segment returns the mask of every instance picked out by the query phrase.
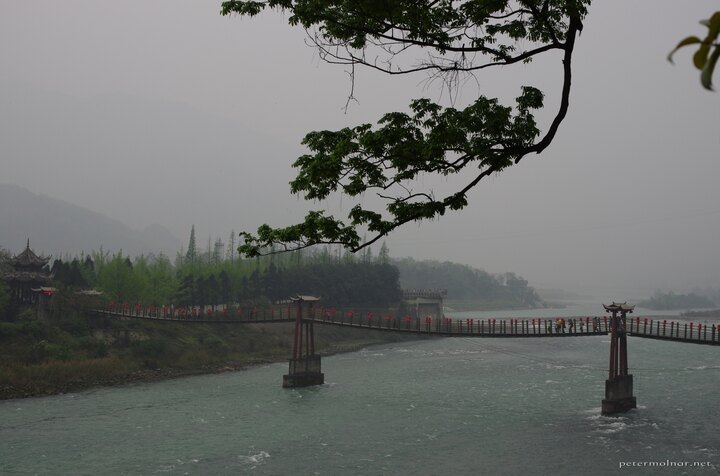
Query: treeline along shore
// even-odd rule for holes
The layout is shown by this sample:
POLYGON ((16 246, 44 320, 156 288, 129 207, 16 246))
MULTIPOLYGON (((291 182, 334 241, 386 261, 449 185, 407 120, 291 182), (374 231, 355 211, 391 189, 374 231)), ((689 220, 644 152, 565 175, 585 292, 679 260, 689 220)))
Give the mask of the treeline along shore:
MULTIPOLYGON (((50 270, 54 295, 43 305, 14 303, 7 288, 0 280, 0 399, 64 393, 94 387, 243 368, 262 363, 283 361, 292 354, 293 328, 291 323, 251 324, 156 322, 101 316, 91 312, 112 302, 148 306, 192 306, 232 304, 252 308, 271 307, 291 296, 300 294, 320 296, 325 307, 376 309, 378 313, 398 313, 401 301, 401 279, 397 263, 392 262, 384 245, 375 257, 369 249, 360 255, 346 254, 327 248, 243 260, 218 245, 202 253, 195 248, 193 231, 187 252, 178 253, 173 263, 167 256, 141 256, 131 259, 121 253, 110 254, 101 251, 78 257, 55 259, 50 270)), ((368 345, 419 338, 369 330, 316 326, 316 349, 324 354, 356 350, 368 345)), ((489 283, 487 274, 474 273, 479 299, 502 299, 510 305, 527 305, 530 289, 524 281, 508 275, 489 283)), ((434 276, 439 273, 448 275, 449 264, 429 263, 424 270, 420 262, 406 262, 405 267, 414 275, 434 276)), ((416 276, 409 282, 415 287, 437 287, 440 282, 423 280, 416 276)), ((0 272, 7 273, 12 256, 7 252, 0 252, 0 272)), ((466 282, 460 278, 448 282, 466 282)))

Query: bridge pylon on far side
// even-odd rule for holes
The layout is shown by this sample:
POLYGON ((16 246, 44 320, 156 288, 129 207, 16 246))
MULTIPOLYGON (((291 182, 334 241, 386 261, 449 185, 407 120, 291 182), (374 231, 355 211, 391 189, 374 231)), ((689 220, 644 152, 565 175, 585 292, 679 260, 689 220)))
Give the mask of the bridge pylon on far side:
POLYGON ((283 388, 290 388, 304 387, 324 384, 324 375, 321 370, 321 356, 315 353, 313 320, 309 319, 314 305, 320 299, 313 296, 295 296, 290 299, 296 306, 296 315, 293 346, 293 356, 289 360, 289 373, 283 376, 283 388), (308 315, 308 319, 303 318, 304 313, 308 315))
POLYGON ((610 305, 603 305, 606 311, 611 314, 610 354, 609 365, 609 374, 605 388, 605 397, 602 401, 602 415, 611 415, 625 412, 636 407, 636 398, 633 394, 633 376, 628 374, 626 318, 627 314, 633 312, 635 306, 624 303, 614 303, 610 305))
POLYGON ((443 301, 447 296, 447 290, 443 289, 402 289, 402 308, 406 313, 415 318, 422 318, 429 317, 433 319, 442 319, 444 316, 444 310, 443 301))

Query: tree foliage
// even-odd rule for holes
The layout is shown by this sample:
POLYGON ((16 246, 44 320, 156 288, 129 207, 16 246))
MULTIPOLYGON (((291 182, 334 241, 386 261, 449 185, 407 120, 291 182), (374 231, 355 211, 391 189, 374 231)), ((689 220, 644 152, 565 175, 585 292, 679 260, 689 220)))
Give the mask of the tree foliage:
MULTIPOLYGON (((398 270, 389 263, 389 251, 386 246, 377 259, 359 260, 340 255, 326 246, 279 256, 269 256, 250 259, 218 258, 215 250, 199 253, 191 263, 180 253, 174 266, 165 255, 138 256, 131 260, 120 252, 111 255, 98 252, 85 259, 56 260, 53 265, 54 283, 61 288, 61 295, 72 295, 76 290, 91 287, 101 290, 107 300, 130 304, 199 306, 236 303, 246 306, 265 305, 284 300, 296 294, 319 295, 327 305, 345 305, 389 306, 401 300, 398 270)), ((2 289, 0 289, 0 311, 2 308, 2 289)))
POLYGON ((528 286, 528 281, 510 272, 495 275, 459 263, 432 261, 416 261, 410 258, 399 260, 394 260, 393 264, 397 266, 400 272, 402 287, 412 289, 447 289, 449 300, 471 301, 475 303, 496 304, 511 307, 537 307, 544 304, 532 286, 528 286))
POLYGON ((4 282, 0 280, 0 318, 2 318, 8 308, 10 301, 10 297, 4 282))
POLYGON ((192 225, 191 232, 188 244, 188 248, 185 257, 188 262, 193 263, 195 262, 198 253, 197 248, 195 234, 195 230, 194 225, 192 225))
POLYGON ((482 0, 463 2, 424 0, 288 0, 244 1, 224 1, 221 13, 253 16, 270 7, 289 14, 289 23, 307 29, 310 40, 325 61, 350 67, 353 79, 355 66, 367 67, 392 75, 425 72, 455 91, 463 79, 484 69, 528 62, 537 56, 556 50, 562 55, 563 80, 560 104, 549 126, 543 133, 535 122, 534 111, 543 107, 544 93, 531 86, 522 86, 514 105, 504 105, 496 98, 480 96, 465 108, 446 107, 424 98, 411 101, 408 112, 387 112, 374 125, 365 124, 336 131, 317 131, 307 134, 302 143, 311 151, 294 162, 299 174, 291 183, 291 191, 309 200, 322 200, 337 192, 358 199, 370 191, 384 201, 378 209, 360 203, 351 208, 345 221, 328 215, 323 211, 310 211, 301 224, 278 228, 262 225, 255 235, 242 232, 239 250, 249 256, 303 248, 321 243, 340 244, 354 251, 365 248, 407 222, 438 218, 448 211, 461 210, 468 204, 467 193, 485 177, 503 170, 530 154, 542 152, 551 142, 565 116, 569 102, 572 51, 590 0, 482 0), (419 180, 428 175, 458 175, 464 184, 446 196, 437 196, 419 180), (361 243, 359 229, 372 233, 372 238, 361 243))
POLYGON ((704 39, 694 36, 687 37, 679 42, 677 46, 673 49, 668 56, 668 60, 672 63, 672 57, 677 50, 686 46, 693 45, 699 45, 697 50, 693 56, 693 63, 696 68, 702 72, 700 78, 702 86, 706 89, 712 90, 712 78, 717 62, 720 57, 720 44, 717 39, 720 35, 720 11, 713 13, 710 19, 699 22, 708 28, 708 33, 704 39))
POLYGON ((55 282, 67 287, 80 288, 89 287, 89 275, 94 272, 94 263, 91 257, 87 256, 85 260, 75 258, 71 261, 65 262, 61 259, 54 260, 52 267, 52 274, 55 282))
POLYGON ((4 279, 5 273, 10 272, 12 268, 9 263, 11 256, 9 252, 0 246, 0 318, 3 317, 9 306, 10 302, 10 296, 4 279))
POLYGON ((652 297, 648 300, 640 302, 639 306, 655 310, 665 310, 700 309, 704 308, 708 309, 714 307, 716 303, 711 298, 697 294, 692 292, 687 294, 675 294, 674 292, 664 293, 656 291, 652 297))

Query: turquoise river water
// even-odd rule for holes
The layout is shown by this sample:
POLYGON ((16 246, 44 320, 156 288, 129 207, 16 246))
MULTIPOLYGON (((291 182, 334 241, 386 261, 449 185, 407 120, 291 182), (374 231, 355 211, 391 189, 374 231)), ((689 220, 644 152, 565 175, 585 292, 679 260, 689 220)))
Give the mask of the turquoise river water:
POLYGON ((720 474, 720 348, 715 347, 629 338, 629 361, 639 408, 619 417, 600 417, 608 355, 607 336, 548 339, 445 338, 371 347, 362 351, 323 358, 326 385, 294 391, 280 388, 288 364, 273 364, 244 371, 93 390, 80 393, 0 402, 0 475, 234 475, 505 475, 720 474))

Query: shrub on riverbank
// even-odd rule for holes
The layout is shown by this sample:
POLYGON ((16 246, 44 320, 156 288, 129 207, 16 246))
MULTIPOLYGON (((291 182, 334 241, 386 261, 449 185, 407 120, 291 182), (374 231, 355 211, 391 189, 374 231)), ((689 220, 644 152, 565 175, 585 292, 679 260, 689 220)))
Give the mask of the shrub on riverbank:
POLYGON ((133 362, 114 356, 109 357, 90 359, 62 360, 49 360, 44 363, 24 365, 15 364, 0 368, 0 397, 9 398, 47 394, 62 393, 75 389, 113 382, 120 382, 133 372, 139 370, 133 362))
MULTIPOLYGON (((221 324, 142 321, 93 316, 82 312, 57 319, 35 317, 33 312, 25 312, 22 319, 12 322, 0 322, 0 399, 69 392, 96 386, 111 385, 232 369, 239 369, 258 363, 284 361, 292 353, 293 323, 253 324, 221 324)), ((368 345, 410 339, 414 337, 361 329, 346 329, 316 325, 316 351, 326 354, 357 349, 368 345)))

